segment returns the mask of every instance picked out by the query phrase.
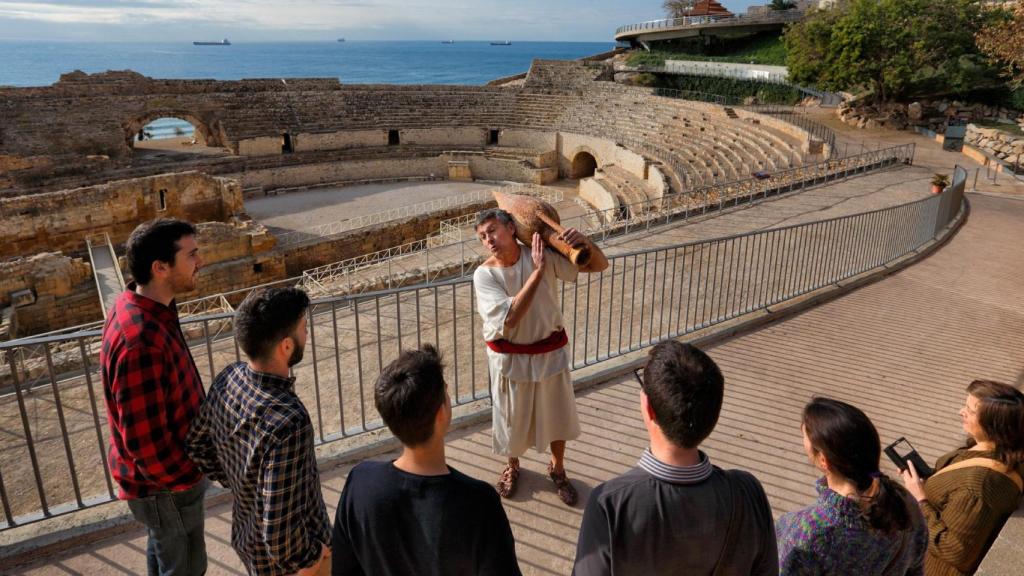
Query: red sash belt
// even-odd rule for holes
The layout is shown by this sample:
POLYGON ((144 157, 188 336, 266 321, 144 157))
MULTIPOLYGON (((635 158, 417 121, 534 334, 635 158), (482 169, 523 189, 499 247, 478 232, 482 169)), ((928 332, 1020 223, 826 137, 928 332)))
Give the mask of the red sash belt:
POLYGON ((552 333, 549 337, 536 342, 527 344, 516 344, 504 339, 486 342, 487 346, 492 350, 498 353, 509 354, 523 354, 534 355, 547 353, 563 348, 568 342, 568 338, 564 328, 552 333))

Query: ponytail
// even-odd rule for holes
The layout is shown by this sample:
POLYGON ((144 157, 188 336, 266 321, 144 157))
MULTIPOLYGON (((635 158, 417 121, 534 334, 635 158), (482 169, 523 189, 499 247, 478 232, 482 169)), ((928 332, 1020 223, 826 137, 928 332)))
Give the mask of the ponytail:
POLYGON ((881 474, 877 477, 878 485, 878 491, 873 497, 860 497, 861 517, 874 529, 886 532, 903 531, 911 528, 911 517, 908 507, 907 493, 905 489, 886 475, 881 474))

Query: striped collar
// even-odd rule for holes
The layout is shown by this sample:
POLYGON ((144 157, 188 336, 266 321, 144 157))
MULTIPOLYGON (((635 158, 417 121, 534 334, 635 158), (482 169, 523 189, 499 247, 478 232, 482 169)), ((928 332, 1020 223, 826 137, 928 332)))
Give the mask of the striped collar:
POLYGON ((663 463, 654 456, 648 447, 642 455, 638 463, 639 467, 656 478, 663 481, 676 484, 695 484, 707 480, 713 472, 713 467, 707 455, 701 451, 698 451, 700 460, 698 464, 690 466, 676 466, 663 463))

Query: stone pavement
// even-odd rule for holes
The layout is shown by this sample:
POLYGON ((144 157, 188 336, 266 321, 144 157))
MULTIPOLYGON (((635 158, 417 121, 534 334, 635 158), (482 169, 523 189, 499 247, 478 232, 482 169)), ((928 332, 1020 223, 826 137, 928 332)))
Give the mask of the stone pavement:
MULTIPOLYGON (((727 375, 726 400, 719 426, 704 447, 717 465, 748 469, 762 481, 777 515, 812 502, 814 473, 803 457, 799 429, 799 410, 813 395, 826 395, 852 402, 864 409, 878 426, 883 442, 905 434, 929 461, 962 441, 957 411, 964 399, 964 388, 973 378, 990 378, 1021 385, 1024 381, 1024 287, 1018 279, 1024 266, 1024 200, 971 195, 972 210, 968 222, 948 244, 917 264, 838 299, 708 349, 727 375)), ((638 412, 638 386, 631 376, 615 378, 579 393, 578 403, 584 435, 570 445, 569 469, 584 498, 595 485, 629 469, 647 443, 638 412)), ((545 456, 531 453, 525 458, 520 493, 505 505, 517 539, 517 551, 525 574, 569 574, 582 507, 568 509, 561 505, 543 474, 545 456)), ((144 571, 144 533, 137 530, 50 559, 16 574, 135 574, 144 571)), ((453 432, 449 446, 450 464, 475 477, 491 482, 500 468, 500 460, 491 454, 489 425, 481 424, 453 432)), ((229 545, 230 507, 224 504, 208 511, 208 544, 211 556, 210 574, 242 574, 241 568, 229 545)), ((333 513, 349 465, 324 472, 324 497, 333 513)), ((883 471, 894 472, 888 462, 883 461, 883 471)))

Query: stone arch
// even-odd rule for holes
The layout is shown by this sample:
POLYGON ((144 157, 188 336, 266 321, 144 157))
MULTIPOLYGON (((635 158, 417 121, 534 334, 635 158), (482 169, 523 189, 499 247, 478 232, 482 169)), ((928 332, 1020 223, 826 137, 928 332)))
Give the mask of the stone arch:
POLYGON ((570 171, 570 177, 574 179, 580 179, 594 176, 598 166, 597 156, 590 149, 582 149, 577 150, 572 159, 570 171))
POLYGON ((192 125, 197 136, 207 147, 222 147, 227 148, 227 140, 220 123, 216 120, 209 122, 198 115, 185 110, 172 108, 162 108, 148 111, 141 115, 133 117, 123 124, 126 145, 131 150, 134 146, 134 140, 141 129, 149 123, 160 118, 172 118, 184 120, 192 125))

